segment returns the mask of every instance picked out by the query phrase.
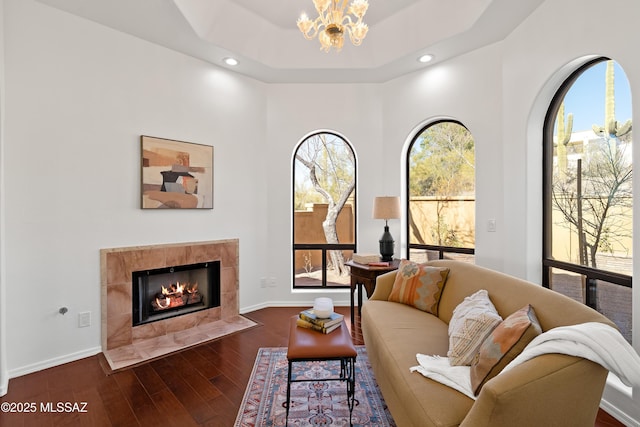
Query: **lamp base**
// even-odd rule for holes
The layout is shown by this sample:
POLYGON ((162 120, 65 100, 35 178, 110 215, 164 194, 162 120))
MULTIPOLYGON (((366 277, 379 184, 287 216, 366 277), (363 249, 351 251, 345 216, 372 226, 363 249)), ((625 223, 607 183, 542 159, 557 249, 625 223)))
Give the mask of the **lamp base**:
POLYGON ((394 242, 393 238, 390 233, 388 225, 385 225, 384 232, 382 236, 379 241, 380 253, 382 261, 392 261, 394 252, 394 242))

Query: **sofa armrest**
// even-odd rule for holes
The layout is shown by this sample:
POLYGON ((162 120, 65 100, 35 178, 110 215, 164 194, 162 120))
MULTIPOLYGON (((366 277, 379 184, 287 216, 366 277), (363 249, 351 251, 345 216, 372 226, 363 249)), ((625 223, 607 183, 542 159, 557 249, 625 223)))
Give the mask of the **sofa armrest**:
POLYGON ((558 354, 547 354, 535 358, 495 377, 484 385, 478 398, 460 426, 465 427, 487 427, 530 426, 535 419, 535 425, 581 426, 594 425, 607 374, 607 370, 595 363, 581 358, 558 354))
POLYGON ((395 279, 397 271, 392 271, 381 275, 376 278, 376 284, 374 292, 369 299, 376 300, 388 300, 388 297, 391 292, 395 279))

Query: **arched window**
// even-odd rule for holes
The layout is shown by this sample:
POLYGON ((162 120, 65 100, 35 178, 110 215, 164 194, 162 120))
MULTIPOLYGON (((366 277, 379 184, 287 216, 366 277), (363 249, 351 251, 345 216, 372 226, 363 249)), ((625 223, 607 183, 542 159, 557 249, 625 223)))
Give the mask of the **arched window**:
POLYGON ((453 258, 473 262, 475 242, 475 146, 473 137, 466 127, 456 121, 444 120, 429 124, 418 133, 410 144, 407 157, 407 230, 409 253, 410 258, 419 261, 438 258, 453 258))
POLYGON ((308 136, 299 144, 294 153, 293 162, 293 288, 350 287, 350 278, 348 269, 344 264, 355 250, 356 238, 356 164, 354 151, 348 142, 338 134, 330 132, 318 132, 308 136))
POLYGON ((556 94, 547 113, 544 126, 544 196, 543 285, 582 302, 601 312, 615 322, 627 340, 631 343, 632 234, 632 124, 631 95, 629 83, 623 70, 614 60, 599 58, 582 66, 567 79, 556 94))

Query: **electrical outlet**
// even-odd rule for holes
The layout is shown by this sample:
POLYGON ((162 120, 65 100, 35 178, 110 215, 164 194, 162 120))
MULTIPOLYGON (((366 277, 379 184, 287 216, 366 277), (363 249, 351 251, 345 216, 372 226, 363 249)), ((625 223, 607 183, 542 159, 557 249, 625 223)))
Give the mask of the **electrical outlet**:
POLYGON ((487 231, 490 232, 496 232, 496 220, 494 219, 489 219, 487 223, 487 231))
POLYGON ((275 277, 271 277, 270 279, 269 277, 269 286, 271 287, 275 287, 277 286, 276 282, 276 278, 275 277))
POLYGON ((262 277, 260 280, 260 286, 261 288, 265 288, 267 285, 267 281, 265 277, 262 277))
POLYGON ((91 324, 91 312, 82 312, 78 314, 78 327, 80 328, 85 327, 89 327, 91 324))

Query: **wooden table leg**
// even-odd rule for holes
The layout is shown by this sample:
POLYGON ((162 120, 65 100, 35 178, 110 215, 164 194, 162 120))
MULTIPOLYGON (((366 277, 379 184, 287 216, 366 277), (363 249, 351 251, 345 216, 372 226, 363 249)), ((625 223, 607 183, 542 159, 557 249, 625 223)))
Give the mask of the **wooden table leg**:
POLYGON ((357 285, 357 282, 354 276, 351 277, 350 294, 350 310, 351 322, 352 328, 354 325, 354 303, 355 305, 354 299, 354 295, 355 289, 357 285))
POLYGON ((363 285, 360 281, 357 286, 358 286, 358 315, 361 316, 362 298, 362 291, 363 285))

